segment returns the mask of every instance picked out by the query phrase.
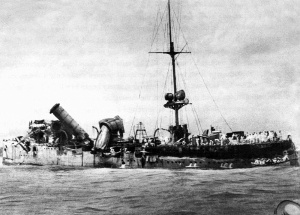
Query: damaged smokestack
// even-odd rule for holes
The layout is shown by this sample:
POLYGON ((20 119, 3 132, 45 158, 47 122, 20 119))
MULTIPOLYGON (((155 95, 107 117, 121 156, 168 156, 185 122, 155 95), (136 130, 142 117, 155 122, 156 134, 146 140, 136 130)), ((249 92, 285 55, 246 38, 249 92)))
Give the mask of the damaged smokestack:
POLYGON ((88 136, 88 135, 73 118, 61 107, 59 103, 57 104, 56 104, 51 108, 50 113, 51 115, 51 113, 58 118, 63 125, 68 129, 66 130, 72 131, 73 134, 79 139, 83 140, 89 137, 88 136))

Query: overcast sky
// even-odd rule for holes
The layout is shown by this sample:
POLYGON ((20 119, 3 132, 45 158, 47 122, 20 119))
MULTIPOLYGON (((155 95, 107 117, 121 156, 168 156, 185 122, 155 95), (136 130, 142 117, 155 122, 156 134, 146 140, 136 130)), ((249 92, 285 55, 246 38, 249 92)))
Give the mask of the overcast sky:
MULTIPOLYGON (((170 59, 165 55, 149 55, 157 13, 161 18, 167 1, 110 0, 106 1, 87 0, 83 1, 54 0, 48 1, 38 0, 16 1, 1 0, 0 17, 0 95, 1 101, 0 122, 0 135, 5 136, 24 134, 31 119, 55 119, 48 111, 54 104, 59 103, 89 133, 93 135, 91 127, 101 119, 118 115, 124 119, 127 136, 132 123, 144 122, 149 133, 153 131, 159 114, 162 119, 162 125, 167 126, 174 119, 167 116, 170 111, 162 109, 164 102, 161 98, 167 76, 170 59)), ((259 0, 231 1, 217 0, 181 1, 172 1, 174 12, 178 15, 182 30, 188 43, 184 50, 193 52, 178 57, 179 68, 178 78, 184 77, 185 82, 178 80, 179 89, 185 88, 188 97, 193 104, 183 109, 180 122, 184 123, 189 122, 191 131, 198 132, 192 112, 193 107, 197 112, 203 129, 212 125, 221 127, 224 132, 230 131, 220 114, 219 109, 233 130, 243 130, 251 132, 266 130, 281 130, 286 133, 290 132, 299 146, 300 134, 299 98, 300 66, 300 1, 277 0, 263 1, 259 0), (205 86, 199 73, 201 73, 210 92, 218 107, 216 107, 205 86)), ((185 45, 184 40, 179 38, 179 49, 185 45)), ((159 45, 153 45, 151 51, 159 51, 159 45)), ((165 89, 171 91, 169 78, 165 89)), ((158 33, 156 42, 164 35, 158 33)))

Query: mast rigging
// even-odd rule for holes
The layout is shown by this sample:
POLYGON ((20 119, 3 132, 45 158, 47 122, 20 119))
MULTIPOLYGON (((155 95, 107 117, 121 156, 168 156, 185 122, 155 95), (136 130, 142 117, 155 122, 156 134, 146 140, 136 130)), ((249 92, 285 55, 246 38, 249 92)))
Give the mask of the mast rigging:
POLYGON ((182 52, 182 50, 178 52, 177 53, 174 49, 174 43, 172 40, 172 34, 171 15, 171 11, 170 0, 168 0, 168 12, 169 32, 169 42, 170 48, 169 52, 148 52, 151 53, 159 53, 166 54, 170 55, 172 62, 173 80, 173 84, 174 98, 173 102, 165 104, 164 107, 173 109, 175 112, 175 124, 177 129, 179 126, 179 120, 178 113, 179 109, 185 105, 187 104, 182 102, 177 102, 176 94, 177 92, 176 71, 175 60, 176 60, 175 56, 178 54, 185 53, 192 53, 190 52, 182 52))

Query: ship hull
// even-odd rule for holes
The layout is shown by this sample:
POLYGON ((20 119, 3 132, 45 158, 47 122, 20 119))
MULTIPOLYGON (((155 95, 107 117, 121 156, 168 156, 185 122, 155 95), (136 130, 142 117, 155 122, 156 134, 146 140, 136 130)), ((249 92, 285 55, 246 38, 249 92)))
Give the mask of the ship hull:
POLYGON ((210 153, 210 157, 200 156, 194 156, 190 157, 183 154, 182 156, 173 156, 171 155, 150 153, 143 156, 134 152, 129 152, 125 153, 121 156, 116 156, 106 155, 102 153, 91 154, 91 151, 82 151, 82 149, 67 149, 61 150, 57 147, 52 147, 37 145, 32 146, 28 152, 24 150, 24 148, 19 145, 9 143, 5 143, 5 147, 3 149, 3 164, 10 165, 54 165, 80 167, 111 168, 156 168, 179 169, 225 169, 246 168, 266 166, 287 165, 295 166, 299 165, 298 159, 299 155, 293 148, 281 148, 275 153, 277 157, 272 159, 244 157, 235 157, 229 158, 225 156, 213 157, 210 153))

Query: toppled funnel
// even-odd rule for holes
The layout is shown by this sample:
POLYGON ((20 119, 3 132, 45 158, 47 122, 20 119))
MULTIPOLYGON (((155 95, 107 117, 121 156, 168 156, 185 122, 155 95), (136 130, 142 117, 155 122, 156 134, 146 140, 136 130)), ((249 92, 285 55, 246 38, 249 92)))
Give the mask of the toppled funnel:
POLYGON ((116 138, 118 138, 118 133, 121 139, 122 138, 123 138, 124 129, 123 120, 118 116, 113 117, 115 118, 108 118, 100 120, 99 123, 100 131, 96 140, 95 144, 95 148, 98 149, 104 149, 108 146, 110 141, 112 141, 116 138))
POLYGON ((50 113, 51 115, 51 113, 59 119, 62 124, 66 127, 68 131, 72 132, 78 139, 83 140, 87 138, 88 136, 88 135, 72 117, 61 107, 59 103, 57 103, 51 108, 50 113))

